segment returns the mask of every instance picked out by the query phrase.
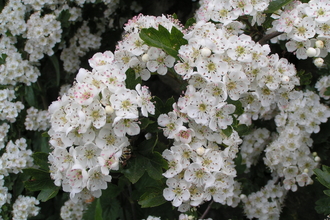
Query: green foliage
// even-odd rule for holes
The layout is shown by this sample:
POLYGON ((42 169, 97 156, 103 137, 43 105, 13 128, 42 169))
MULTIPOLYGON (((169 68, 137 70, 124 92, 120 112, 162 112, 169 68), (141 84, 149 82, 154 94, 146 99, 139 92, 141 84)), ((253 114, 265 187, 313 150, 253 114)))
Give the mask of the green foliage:
POLYGON ((178 54, 178 50, 181 48, 179 47, 188 43, 183 37, 184 36, 182 32, 175 27, 173 26, 170 33, 164 26, 160 25, 159 25, 157 30, 154 28, 142 29, 140 34, 140 38, 148 45, 150 46, 159 48, 163 50, 169 55, 177 59, 178 60, 179 59, 178 54))
POLYGON ((324 197, 326 198, 322 198, 317 201, 316 201, 315 205, 316 203, 315 210, 318 211, 316 212, 320 214, 324 214, 326 215, 330 214, 330 197, 324 197))
POLYGON ((322 168, 322 170, 318 168, 316 169, 314 169, 314 173, 315 173, 317 177, 316 179, 323 185, 329 189, 330 189, 330 167, 329 167, 325 165, 323 165, 322 168))
POLYGON ((157 188, 153 187, 150 187, 146 188, 145 192, 140 198, 138 202, 139 206, 140 204, 142 208, 156 207, 165 203, 166 201, 163 196, 162 189, 161 187, 157 188))
POLYGON ((305 70, 301 70, 297 72, 297 75, 300 79, 300 85, 302 86, 306 86, 311 84, 312 77, 312 73, 310 72, 305 72, 305 70))
POLYGON ((185 29, 186 29, 192 26, 196 23, 196 19, 193 17, 189 19, 188 19, 186 23, 185 24, 185 29))
POLYGON ((267 10, 264 12, 269 13, 273 13, 285 6, 293 1, 294 0, 273 0, 275 1, 271 1, 269 5, 267 10))
POLYGON ((60 67, 58 59, 54 54, 53 56, 49 56, 49 58, 53 65, 55 70, 56 76, 56 84, 54 84, 58 87, 60 84, 60 67))
POLYGON ((133 69, 129 68, 126 72, 126 78, 125 82, 127 90, 128 89, 135 89, 135 87, 137 84, 141 84, 142 82, 141 78, 140 77, 136 77, 135 71, 133 69))
POLYGON ((70 25, 69 19, 71 15, 69 11, 70 10, 62 10, 57 19, 57 20, 61 22, 61 26, 64 28, 68 28, 70 25))
POLYGON ((6 61, 7 55, 8 54, 1 54, 0 59, 0 65, 1 65, 6 63, 5 59, 6 61))
MULTIPOLYGON (((330 189, 330 167, 323 165, 322 168, 322 170, 318 168, 316 169, 314 169, 314 174, 315 173, 317 177, 316 178, 320 183, 329 189, 330 189)), ((325 190, 323 191, 325 195, 329 196, 329 197, 319 199, 316 203, 316 207, 315 208, 318 213, 328 215, 326 214, 330 214, 330 204, 330 190, 325 190)))
POLYGON ((131 158, 128 163, 127 168, 123 169, 122 171, 125 176, 130 182, 134 184, 135 183, 142 177, 146 170, 150 177, 156 180, 158 180, 162 178, 163 169, 167 168, 167 163, 165 159, 157 152, 154 152, 146 156, 138 154, 131 158))
POLYGON ((24 184, 25 188, 31 191, 40 191, 37 198, 38 199, 44 202, 56 196, 59 190, 59 187, 54 185, 54 183, 50 176, 49 172, 48 172, 44 170, 32 168, 25 168, 27 169, 23 169, 24 174, 30 175, 31 176, 30 180, 25 181, 24 184))

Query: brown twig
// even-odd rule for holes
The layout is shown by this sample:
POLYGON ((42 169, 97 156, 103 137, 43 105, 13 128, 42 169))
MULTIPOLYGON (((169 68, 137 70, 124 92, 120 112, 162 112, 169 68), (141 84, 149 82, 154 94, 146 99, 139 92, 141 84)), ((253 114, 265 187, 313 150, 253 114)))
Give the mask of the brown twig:
POLYGON ((214 200, 212 200, 209 204, 207 208, 204 212, 202 216, 201 215, 200 219, 204 219, 207 214, 209 211, 211 207, 214 202, 214 200))
POLYGON ((274 31, 276 32, 273 32, 264 36, 264 37, 257 42, 261 45, 267 44, 266 43, 267 41, 284 33, 282 32, 274 31))

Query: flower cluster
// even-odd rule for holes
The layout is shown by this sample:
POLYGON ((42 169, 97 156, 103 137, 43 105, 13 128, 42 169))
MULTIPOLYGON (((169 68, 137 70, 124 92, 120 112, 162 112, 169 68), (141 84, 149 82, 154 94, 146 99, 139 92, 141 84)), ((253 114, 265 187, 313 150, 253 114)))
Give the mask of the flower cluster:
POLYGON ((48 14, 44 16, 41 16, 40 10, 31 15, 29 19, 26 24, 27 26, 27 31, 26 35, 27 41, 24 50, 29 53, 29 60, 33 62, 33 61, 37 61, 41 59, 46 54, 50 56, 54 54, 53 48, 56 43, 60 42, 61 36, 62 31, 60 22, 56 20, 56 16, 53 14, 48 14), (38 47, 34 46, 38 45, 38 47))
POLYGON ((0 90, 0 120, 4 121, 8 121, 12 123, 15 122, 18 115, 21 110, 24 109, 24 105, 19 101, 15 102, 11 102, 16 98, 15 93, 16 92, 12 89, 4 89, 0 90))
POLYGON ((7 187, 3 185, 5 184, 4 177, 3 175, 0 175, 0 207, 1 207, 6 203, 10 203, 10 201, 12 197, 12 196, 7 187))
POLYGON ((11 141, 8 142, 5 149, 5 152, 2 154, 0 162, 1 165, 0 174, 6 176, 10 174, 8 173, 13 173, 18 174, 16 173, 22 172, 22 169, 28 167, 32 167, 33 165, 32 152, 29 148, 28 150, 27 147, 26 139, 22 138, 16 140, 15 143, 11 141))
POLYGON ((36 206, 37 204, 38 206, 39 202, 36 198, 32 197, 19 195, 19 196, 16 200, 13 206, 13 212, 12 210, 13 218, 11 219, 16 220, 23 220, 28 218, 29 217, 36 216, 39 212, 40 208, 36 206))
MULTIPOLYGON (((307 3, 303 3, 299 1, 294 1, 283 8, 272 16, 276 19, 272 22, 273 27, 270 31, 274 30, 285 33, 278 37, 279 40, 287 40, 286 47, 289 52, 294 52, 298 59, 306 59, 309 57, 325 57, 330 51, 329 43, 330 30, 329 26, 330 18, 330 5, 328 1, 324 0, 312 0, 307 3)), ((324 61, 321 59, 315 59, 315 66, 321 67, 324 61)), ((271 41, 276 42, 276 37, 271 41)))
POLYGON ((315 85, 315 87, 318 91, 319 92, 319 96, 327 100, 330 98, 330 96, 325 94, 325 91, 326 93, 328 87, 330 87, 330 76, 326 76, 328 75, 321 77, 317 82, 315 85))
POLYGON ((277 126, 278 136, 274 141, 269 144, 265 150, 266 154, 264 159, 267 166, 272 170, 276 170, 276 172, 280 177, 284 177, 283 182, 285 189, 295 191, 297 190, 297 185, 302 186, 308 185, 312 183, 311 176, 319 161, 314 159, 309 149, 312 145, 313 141, 309 136, 313 133, 318 133, 320 129, 319 125, 330 117, 330 111, 328 107, 320 103, 320 99, 319 96, 312 92, 299 92, 295 92, 295 98, 288 103, 275 118, 275 121, 277 126))
MULTIPOLYGON (((51 165, 52 177, 57 185, 62 184, 64 191, 70 192, 71 198, 77 201, 80 198, 88 199, 90 196, 99 197, 102 189, 106 189, 107 183, 111 181, 110 171, 119 169, 122 154, 130 150, 126 148, 130 145, 128 136, 133 136, 140 133, 139 120, 140 115, 145 117, 155 112, 155 107, 151 100, 151 96, 147 87, 139 84, 133 90, 126 87, 126 77, 125 72, 131 67, 139 77, 141 68, 137 65, 143 65, 145 69, 152 58, 145 62, 135 62, 142 60, 141 56, 148 53, 149 48, 137 43, 139 39, 131 44, 131 38, 137 33, 127 31, 126 38, 118 44, 118 49, 114 54, 108 51, 104 53, 96 53, 89 61, 92 71, 80 69, 73 87, 57 101, 52 103, 49 109, 51 116, 50 142, 54 149, 49 158, 51 165)), ((138 28, 154 26, 161 22, 171 24, 173 23, 171 19, 163 17, 155 19, 155 23, 146 23, 138 28)), ((143 20, 149 20, 142 15, 126 26, 127 30, 131 24, 132 28, 143 20)))
POLYGON ((201 6, 196 12, 196 16, 198 20, 201 20, 219 22, 226 25, 232 22, 241 16, 245 15, 249 15, 253 17, 252 22, 252 26, 256 21, 260 25, 265 21, 265 17, 263 14, 264 10, 266 10, 269 4, 270 0, 257 0, 259 1, 247 0, 242 1, 240 0, 202 0, 200 2, 201 6))
POLYGON ((169 168, 164 174, 167 179, 168 188, 164 189, 164 197, 175 206, 182 206, 178 210, 186 210, 187 203, 196 206, 213 198, 217 202, 233 206, 237 205, 239 190, 235 191, 235 180, 236 172, 233 161, 238 151, 238 147, 242 142, 233 126, 235 121, 239 120, 247 124, 251 124, 252 119, 264 118, 275 109, 287 104, 286 96, 299 82, 293 66, 286 59, 273 55, 267 56, 270 50, 268 46, 262 46, 254 41, 248 36, 243 34, 238 36, 228 31, 226 26, 217 26, 200 20, 185 36, 189 43, 180 47, 179 54, 182 62, 175 64, 174 68, 184 79, 188 80, 188 86, 184 96, 180 97, 177 104, 172 112, 161 115, 158 119, 158 124, 163 127, 164 134, 167 138, 176 140, 170 150, 164 150, 163 157, 169 161, 169 168), (241 101, 244 111, 244 115, 234 114, 236 110, 235 101, 241 101), (226 135, 222 130, 231 129, 231 135, 226 135), (223 150, 218 145, 226 146, 223 150))
POLYGON ((67 200, 61 208, 61 210, 60 215, 62 219, 67 220, 75 220, 82 219, 83 215, 83 213, 86 209, 86 204, 82 201, 81 200, 76 203, 71 200, 67 200))
POLYGON ((265 147, 269 142, 271 138, 270 135, 270 131, 265 128, 258 128, 253 131, 249 134, 243 137, 243 141, 240 147, 242 159, 242 163, 246 165, 246 169, 247 168, 245 172, 248 172, 251 166, 256 164, 259 158, 261 153, 264 151, 265 147))
POLYGON ((276 184, 276 180, 279 179, 275 177, 267 183, 260 191, 253 193, 246 197, 246 196, 242 194, 241 197, 244 204, 244 209, 246 216, 250 219, 257 218, 261 220, 274 220, 279 219, 282 207, 287 191, 280 184, 276 184))
POLYGON ((29 107, 31 108, 27 109, 27 115, 24 124, 26 128, 26 130, 41 131, 45 131, 50 127, 48 111, 46 110, 39 110, 33 107, 29 107))
POLYGON ((0 45, 1 55, 5 62, 0 65, 0 85, 15 85, 18 83, 24 83, 27 85, 31 85, 31 83, 35 82, 40 74, 39 69, 31 64, 28 60, 23 59, 21 54, 20 54, 15 46, 14 46, 17 41, 14 37, 6 37, 3 33, 0 39, 0 45))
POLYGON ((87 24, 87 21, 85 21, 82 26, 78 29, 76 33, 70 40, 70 46, 63 49, 60 57, 63 62, 63 66, 64 70, 70 73, 72 72, 76 72, 79 68, 80 62, 80 58, 86 54, 89 50, 99 48, 101 44, 101 38, 100 36, 102 32, 94 34, 91 33, 90 29, 87 24))

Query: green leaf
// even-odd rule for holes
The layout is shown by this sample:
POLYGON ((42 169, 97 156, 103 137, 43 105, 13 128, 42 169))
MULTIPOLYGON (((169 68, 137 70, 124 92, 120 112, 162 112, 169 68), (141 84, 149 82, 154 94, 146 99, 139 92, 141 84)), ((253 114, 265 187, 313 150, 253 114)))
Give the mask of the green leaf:
POLYGON ((244 164, 242 164, 242 157, 240 153, 238 153, 236 158, 234 160, 235 164, 235 168, 237 172, 238 176, 240 174, 243 174, 246 168, 246 165, 244 164))
POLYGON ((60 67, 58 59, 56 55, 55 54, 51 56, 49 56, 49 58, 51 61, 55 69, 56 77, 56 86, 58 87, 60 84, 60 67))
POLYGON ((316 168, 318 169, 314 169, 314 173, 316 174, 317 178, 316 178, 321 184, 330 189, 330 178, 329 167, 328 167, 324 165, 322 167, 323 170, 316 168))
POLYGON ((31 176, 32 178, 29 180, 24 182, 25 187, 29 190, 32 191, 38 191, 44 189, 50 188, 54 186, 53 180, 50 177, 50 175, 48 171, 32 168, 25 168, 27 169, 23 169, 23 173, 31 176))
POLYGON ((325 93, 324 91, 324 95, 329 96, 330 96, 330 87, 327 87, 325 93))
POLYGON ((150 46, 159 48, 163 50, 169 55, 173 57, 178 60, 180 58, 176 55, 178 54, 178 50, 180 46, 189 43, 183 37, 183 33, 176 28, 174 26, 171 30, 171 33, 164 27, 160 24, 157 31, 155 28, 142 29, 140 33, 140 37, 146 44, 150 46))
POLYGON ((177 54, 179 49, 180 49, 181 45, 184 45, 188 43, 188 41, 182 37, 184 37, 184 34, 178 29, 174 26, 173 26, 171 30, 170 40, 172 45, 172 48, 176 50, 176 54, 177 54))
POLYGON ((140 120, 140 124, 139 125, 141 130, 145 129, 151 124, 156 123, 148 118, 143 118, 140 120))
POLYGON ((154 148, 156 145, 158 141, 158 137, 157 132, 156 134, 152 134, 154 135, 149 139, 148 140, 144 140, 141 144, 138 145, 138 152, 142 154, 143 155, 149 155, 147 154, 153 153, 154 148))
POLYGON ((240 137, 241 136, 249 134, 251 130, 250 127, 246 126, 248 125, 243 124, 239 124, 239 125, 235 127, 235 129, 238 133, 240 137))
POLYGON ((323 191, 325 195, 330 196, 330 190, 325 190, 323 191))
POLYGON ((54 185, 55 186, 48 188, 44 189, 43 188, 40 192, 37 197, 37 199, 42 201, 43 202, 49 201, 48 200, 53 198, 58 194, 60 187, 58 187, 54 185))
POLYGON ((163 168, 166 169, 168 165, 166 161, 159 152, 154 152, 152 156, 148 162, 147 167, 147 172, 150 177, 156 180, 161 180, 159 179, 163 178, 163 168))
POLYGON ((231 126, 227 126, 227 128, 222 130, 221 131, 228 137, 230 137, 231 133, 232 135, 233 130, 231 126))
POLYGON ((169 112, 173 110, 173 104, 175 103, 175 99, 172 97, 168 99, 167 100, 164 107, 166 112, 169 112))
POLYGON ((70 19, 71 15, 69 11, 70 10, 62 10, 57 19, 57 20, 61 22, 61 26, 66 28, 70 26, 69 17, 70 19))
POLYGON ((300 80, 300 84, 301 86, 305 85, 306 86, 311 84, 311 81, 313 76, 311 72, 305 72, 305 70, 300 70, 297 72, 297 76, 298 76, 300 80))
POLYGON ((94 219, 97 220, 103 220, 102 213, 102 209, 100 201, 100 198, 97 198, 96 201, 95 215, 94 219))
POLYGON ((7 55, 8 54, 1 54, 0 59, 0 65, 1 65, 6 63, 5 59, 6 61, 7 55))
POLYGON ((128 164, 128 168, 123 170, 123 173, 126 178, 129 179, 130 182, 134 184, 135 183, 142 177, 145 171, 146 164, 148 163, 147 159, 141 155, 137 155, 137 156, 129 160, 128 164))
POLYGON ((236 109, 235 107, 235 112, 232 114, 235 114, 239 116, 244 113, 244 108, 243 110, 242 103, 238 100, 231 100, 228 96, 228 99, 226 100, 228 104, 232 104, 235 105, 236 109))
POLYGON ((92 203, 88 205, 88 210, 84 212, 83 218, 81 219, 88 220, 103 220, 102 213, 102 208, 100 200, 100 198, 96 198, 92 203))
POLYGON ((155 207, 164 204, 166 201, 163 196, 163 190, 158 188, 147 188, 145 193, 140 197, 138 204, 140 204, 142 208, 155 207))
POLYGON ((40 167, 40 169, 47 171, 49 170, 48 158, 48 154, 43 152, 35 152, 32 156, 34 160, 34 163, 40 167))
POLYGON ((191 18, 189 18, 186 22, 184 28, 185 26, 185 30, 186 29, 192 26, 196 23, 196 19, 193 17, 191 18))
POLYGON ((325 197, 327 198, 324 198, 317 200, 315 204, 316 204, 315 209, 317 212, 317 213, 321 214, 325 214, 326 215, 330 214, 330 197, 325 197))
POLYGON ((126 71, 126 81, 125 79, 126 88, 134 90, 137 84, 141 84, 142 82, 142 81, 140 77, 136 78, 136 75, 134 70, 130 68, 126 71))
POLYGON ((270 2, 268 8, 265 12, 266 13, 273 13, 280 9, 286 5, 292 2, 294 0, 274 0, 270 2))
POLYGON ((24 182, 25 188, 31 191, 41 191, 38 196, 38 199, 44 202, 56 196, 58 192, 60 187, 54 185, 53 181, 50 177, 50 175, 48 171, 32 168, 25 168, 27 169, 23 169, 23 173, 32 177, 31 179, 24 182))
POLYGON ((24 97, 26 101, 29 105, 30 106, 37 107, 37 103, 35 98, 35 94, 33 89, 32 86, 25 86, 25 95, 24 97))

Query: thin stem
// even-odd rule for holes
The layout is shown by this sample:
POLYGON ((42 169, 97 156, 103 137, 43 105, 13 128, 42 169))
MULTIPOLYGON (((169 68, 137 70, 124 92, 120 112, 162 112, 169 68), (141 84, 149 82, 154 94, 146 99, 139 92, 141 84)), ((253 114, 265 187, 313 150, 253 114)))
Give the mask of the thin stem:
POLYGON ((129 201, 131 206, 132 212, 132 216, 134 220, 137 219, 136 216, 136 214, 134 202, 131 198, 132 198, 132 185, 130 184, 128 185, 129 195, 129 201))
POLYGON ((206 210, 205 210, 203 214, 200 218, 200 219, 204 219, 205 217, 208 213, 211 208, 211 207, 214 202, 214 200, 212 200, 209 204, 206 210))
POLYGON ((273 32, 264 36, 261 40, 258 41, 258 43, 262 45, 266 44, 267 41, 273 38, 282 34, 284 33, 282 32, 274 31, 276 32, 273 32))
MULTIPOLYGON (((46 98, 45 95, 42 95, 41 97, 43 105, 43 107, 46 111, 48 108, 48 103, 46 98)), ((37 83, 37 84, 40 90, 43 91, 45 90, 41 87, 41 86, 38 80, 37 83)))

